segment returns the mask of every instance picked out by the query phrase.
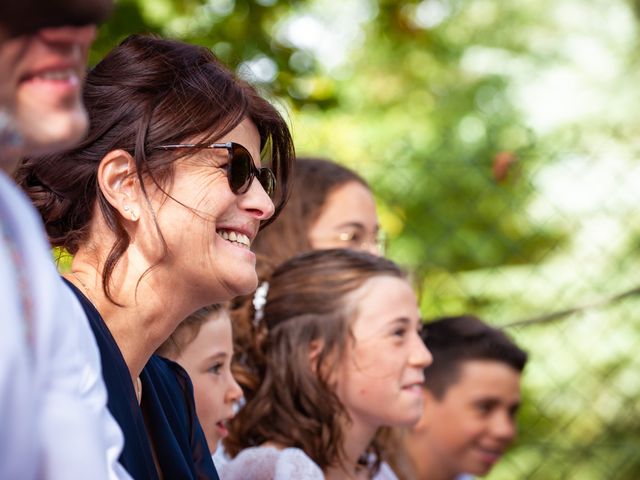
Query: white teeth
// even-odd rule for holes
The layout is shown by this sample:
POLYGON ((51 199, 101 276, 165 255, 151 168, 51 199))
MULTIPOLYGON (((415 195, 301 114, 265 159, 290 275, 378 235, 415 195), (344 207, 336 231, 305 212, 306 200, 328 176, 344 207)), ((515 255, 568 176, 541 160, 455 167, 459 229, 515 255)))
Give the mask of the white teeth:
POLYGON ((250 246, 250 240, 248 236, 239 232, 223 230, 218 230, 218 234, 224 239, 228 241, 244 247, 249 248, 250 246))
POLYGON ((245 245, 248 247, 250 246, 250 240, 248 236, 243 234, 238 234, 237 237, 236 241, 245 245))
POLYGON ((67 69, 65 70, 52 70, 43 72, 37 76, 40 78, 47 80, 66 80, 76 76, 74 69, 67 69))

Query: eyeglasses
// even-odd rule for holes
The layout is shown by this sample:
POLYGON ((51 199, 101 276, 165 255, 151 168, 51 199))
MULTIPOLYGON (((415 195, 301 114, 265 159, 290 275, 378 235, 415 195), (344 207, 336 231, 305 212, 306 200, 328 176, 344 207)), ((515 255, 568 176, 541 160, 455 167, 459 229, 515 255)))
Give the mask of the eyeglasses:
POLYGON ((341 232, 336 236, 336 240, 343 242, 351 248, 372 252, 377 252, 377 254, 382 255, 385 253, 387 245, 387 238, 385 232, 382 230, 378 230, 374 235, 368 236, 358 232, 341 232))
POLYGON ((202 146, 194 144, 182 144, 162 145, 154 148, 166 150, 189 148, 212 149, 226 149, 228 153, 228 164, 219 168, 225 168, 227 172, 227 177, 230 189, 233 193, 238 195, 246 193, 249 189, 252 183, 254 178, 257 178, 265 192, 272 198, 275 192, 276 184, 276 179, 274 174, 271 169, 265 167, 257 168, 249 151, 243 146, 234 142, 229 142, 225 143, 216 143, 206 146, 202 146))
POLYGON ((340 232, 325 238, 316 238, 312 240, 321 248, 346 248, 356 250, 362 250, 380 255, 384 255, 387 245, 387 238, 385 233, 382 229, 377 231, 372 235, 367 235, 366 232, 358 230, 340 232))

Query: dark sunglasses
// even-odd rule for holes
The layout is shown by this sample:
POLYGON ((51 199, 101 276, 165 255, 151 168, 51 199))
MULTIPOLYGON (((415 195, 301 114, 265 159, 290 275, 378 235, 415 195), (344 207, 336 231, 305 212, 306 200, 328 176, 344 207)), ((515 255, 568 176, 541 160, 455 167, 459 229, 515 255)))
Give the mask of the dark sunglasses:
POLYGON ((239 144, 234 142, 217 143, 207 146, 203 146, 192 144, 184 144, 162 145, 154 148, 166 150, 189 148, 212 149, 219 149, 223 148, 227 150, 229 156, 227 165, 219 168, 225 168, 227 171, 227 177, 230 189, 235 194, 243 194, 247 192, 251 185, 254 178, 257 178, 262 187, 269 197, 273 197, 276 186, 276 181, 275 176, 271 169, 265 167, 261 168, 257 168, 254 163, 252 156, 246 148, 239 144))

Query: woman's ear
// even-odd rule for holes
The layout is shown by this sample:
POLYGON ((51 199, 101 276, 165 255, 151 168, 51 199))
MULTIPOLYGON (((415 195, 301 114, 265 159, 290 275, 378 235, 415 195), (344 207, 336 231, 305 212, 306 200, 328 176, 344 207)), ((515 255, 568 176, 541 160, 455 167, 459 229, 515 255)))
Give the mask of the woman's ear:
POLYGON ((140 218, 142 193, 136 174, 135 161, 129 153, 123 150, 113 150, 106 154, 100 163, 97 174, 97 178, 99 187, 107 201, 116 209, 125 220, 136 222, 140 218))

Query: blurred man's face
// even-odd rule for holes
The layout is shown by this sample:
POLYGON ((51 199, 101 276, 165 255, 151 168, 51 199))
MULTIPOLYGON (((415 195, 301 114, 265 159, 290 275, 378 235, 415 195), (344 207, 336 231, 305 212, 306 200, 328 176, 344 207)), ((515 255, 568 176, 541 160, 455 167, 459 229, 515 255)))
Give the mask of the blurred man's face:
POLYGON ((69 147, 81 138, 87 127, 86 114, 82 106, 80 94, 88 49, 95 35, 95 25, 105 20, 111 11, 113 0, 16 0, 0 2, 0 168, 10 172, 19 156, 49 153, 69 147))
POLYGON ((87 128, 87 117, 81 99, 81 91, 88 49, 95 35, 95 26, 78 27, 58 27, 42 29, 35 33, 11 38, 4 41, 0 47, 0 100, 5 108, 12 116, 23 140, 20 155, 34 155, 56 151, 70 146, 80 140, 87 128))
POLYGON ((417 435, 414 440, 421 436, 422 448, 428 448, 439 463, 436 470, 447 473, 446 478, 453 478, 462 473, 472 474, 478 476, 486 475, 501 458, 515 438, 517 433, 515 416, 520 404, 520 373, 505 363, 487 360, 470 360, 462 364, 458 381, 450 386, 441 399, 436 398, 427 390, 424 415, 414 429, 417 435))

